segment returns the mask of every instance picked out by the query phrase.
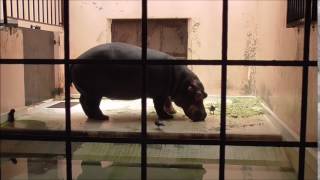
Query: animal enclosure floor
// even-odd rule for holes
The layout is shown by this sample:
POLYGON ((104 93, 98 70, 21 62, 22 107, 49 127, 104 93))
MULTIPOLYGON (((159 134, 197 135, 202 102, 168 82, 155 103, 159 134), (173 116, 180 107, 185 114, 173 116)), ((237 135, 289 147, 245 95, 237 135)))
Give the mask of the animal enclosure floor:
MULTIPOLYGON (((187 145, 158 145, 147 145, 148 179, 157 180, 169 179, 180 180, 207 180, 218 179, 219 165, 219 146, 187 145)), ((92 143, 72 143, 72 173, 74 179, 99 179, 99 177, 105 177, 108 179, 139 180, 140 176, 141 149, 140 145, 134 144, 92 143)), ((2 154, 1 159, 2 175, 3 179, 31 179, 65 179, 66 174, 65 153, 65 144, 58 142, 18 141, 8 141, 6 140, 1 142, 1 150, 2 154)), ((278 147, 228 147, 226 150, 226 179, 243 180, 248 179, 263 180, 267 179, 288 180, 296 179, 297 175, 294 170, 284 150, 278 147)))
MULTIPOLYGON (((103 136, 107 135, 117 137, 130 136, 139 136, 141 129, 140 112, 141 114, 141 100, 124 101, 103 99, 100 106, 103 112, 111 118, 107 121, 100 121, 87 119, 80 104, 71 107, 71 126, 74 133, 84 133, 89 132, 89 135, 95 136, 99 135, 103 136)), ((204 122, 193 122, 185 116, 182 109, 175 107, 177 111, 172 120, 162 121, 166 125, 159 128, 154 123, 157 118, 151 99, 147 99, 147 128, 148 136, 154 138, 206 138, 219 139, 220 128, 219 97, 208 97, 204 102, 208 116, 204 122), (214 114, 210 113, 210 106, 212 105, 216 107, 214 114)), ((263 111, 257 102, 255 97, 228 97, 227 102, 227 121, 226 126, 227 138, 241 140, 281 140, 280 132, 275 128, 268 118, 264 115, 263 111)), ((63 131, 65 128, 65 108, 49 108, 49 107, 62 101, 47 100, 37 105, 24 108, 16 111, 16 118, 15 122, 11 123, 6 122, 2 124, 0 128, 9 130, 14 129, 29 129, 63 131)), ((78 102, 78 99, 73 99, 72 102, 78 102)))

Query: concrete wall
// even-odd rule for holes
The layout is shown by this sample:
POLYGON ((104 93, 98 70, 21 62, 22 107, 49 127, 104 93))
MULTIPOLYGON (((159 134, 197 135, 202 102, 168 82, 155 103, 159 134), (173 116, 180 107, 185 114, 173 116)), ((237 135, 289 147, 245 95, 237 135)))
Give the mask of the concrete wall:
MULTIPOLYGON (((55 85, 55 79, 53 69, 53 67, 33 65, 27 66, 33 68, 26 68, 26 66, 18 64, 19 65, 0 65, 0 80, 1 84, 0 89, 1 94, 0 95, 1 105, 0 112, 3 113, 8 111, 12 108, 19 108, 25 106, 26 99, 37 99, 50 98, 51 92, 55 85)), ((7 59, 32 59, 36 58, 47 59, 54 59, 54 36, 52 32, 35 30, 22 28, 0 28, 0 58, 7 59)))
MULTIPOLYGON (((247 35, 250 35, 247 39, 249 46, 246 51, 249 55, 249 57, 253 56, 257 59, 294 60, 303 60, 304 27, 300 26, 295 28, 286 28, 286 1, 259 1, 256 5, 256 21, 258 25, 253 29, 252 33, 248 31, 247 35)), ((248 72, 248 77, 252 77, 249 82, 252 93, 262 98, 274 113, 298 136, 300 131, 302 76, 302 68, 284 67, 249 67, 248 72)), ((308 124, 307 136, 308 140, 316 141, 317 135, 317 121, 316 112, 317 107, 316 100, 316 85, 317 79, 316 72, 316 68, 311 68, 309 75, 308 117, 308 124)), ((310 57, 313 61, 317 59, 317 26, 313 26, 311 30, 310 57)))
MULTIPOLYGON (((21 107, 25 105, 24 83, 24 65, 0 65, 0 113, 7 112, 12 108, 21 107)), ((0 59, 7 58, 16 58, 20 59, 23 58, 23 33, 21 30, 13 28, 2 28, 0 31, 0 59)))
MULTIPOLYGON (((149 1, 148 8, 149 18, 156 19, 166 19, 179 18, 188 19, 188 51, 187 55, 189 59, 220 59, 221 55, 221 7, 222 5, 220 1, 197 1, 197 4, 193 1, 149 1), (177 11, 177 9, 186 9, 182 11, 177 11)), ((75 58, 88 49, 102 43, 111 42, 111 27, 112 19, 141 19, 141 1, 132 1, 70 1, 70 37, 71 57, 75 58)), ((205 84, 207 91, 211 94, 215 94, 220 91, 220 85, 219 81, 221 72, 215 71, 213 67, 209 68, 205 72, 201 72, 204 67, 192 67, 195 72, 200 74, 202 80, 206 82, 205 84), (209 82, 208 76, 210 74, 210 80, 209 82)))

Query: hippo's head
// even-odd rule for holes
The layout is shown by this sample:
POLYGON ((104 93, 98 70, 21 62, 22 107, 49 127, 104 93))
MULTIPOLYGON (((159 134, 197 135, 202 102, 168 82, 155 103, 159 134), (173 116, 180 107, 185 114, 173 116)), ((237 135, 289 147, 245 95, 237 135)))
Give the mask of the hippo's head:
POLYGON ((197 79, 193 79, 193 80, 184 85, 182 89, 179 90, 179 94, 178 92, 173 99, 176 105, 180 106, 184 111, 185 114, 193 121, 204 121, 207 115, 205 109, 203 102, 203 100, 207 97, 207 93, 204 90, 204 88, 201 82, 197 79))

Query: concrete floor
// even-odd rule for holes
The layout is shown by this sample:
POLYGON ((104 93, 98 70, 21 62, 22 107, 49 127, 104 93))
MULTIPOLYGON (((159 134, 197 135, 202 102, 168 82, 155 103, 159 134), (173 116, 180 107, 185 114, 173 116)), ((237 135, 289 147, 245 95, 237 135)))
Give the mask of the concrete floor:
MULTIPOLYGON (((124 101, 103 99, 100 106, 103 112, 111 118, 107 121, 99 121, 87 119, 80 104, 76 105, 71 108, 71 123, 73 132, 95 132, 91 135, 103 135, 122 136, 126 133, 131 136, 136 135, 138 136, 141 130, 141 123, 140 119, 141 107, 141 100, 124 101)), ((174 115, 174 119, 164 121, 165 126, 158 128, 154 123, 157 118, 151 99, 147 99, 147 129, 149 137, 162 138, 209 138, 218 139, 220 128, 220 113, 210 114, 207 109, 208 116, 204 122, 193 122, 185 116, 181 108, 175 107, 178 112, 174 115)), ((2 129, 26 129, 49 130, 65 130, 65 112, 64 108, 47 108, 59 102, 60 101, 49 100, 40 104, 29 107, 23 110, 19 110, 16 114, 16 122, 2 124, 2 129)), ((231 117, 227 117, 227 123, 226 128, 228 137, 241 140, 281 140, 280 132, 276 129, 267 117, 262 114, 243 118, 239 117, 235 118, 231 117)), ((216 103, 219 99, 216 97, 206 98, 205 104, 216 103)), ((73 102, 77 102, 76 98, 73 102)), ((251 97, 243 97, 246 98, 253 98, 251 97)))
MULTIPOLYGON (((156 180, 166 175, 166 179, 179 180, 218 179, 219 163, 219 146, 152 145, 148 145, 148 169, 149 179, 156 180)), ((65 144, 57 142, 1 141, 1 173, 2 179, 23 179, 27 178, 32 179, 65 179, 65 144)), ((74 179, 100 179, 105 176, 111 179, 122 179, 129 180, 140 179, 140 146, 134 144, 72 143, 73 162, 72 160, 73 174, 74 179)), ((286 154, 282 148, 262 147, 226 147, 226 178, 232 180, 260 179, 269 180, 274 179, 283 180, 296 179, 297 175, 286 154)), ((104 113, 110 117, 110 121, 100 121, 88 120, 79 104, 71 108, 72 128, 73 132, 89 132, 89 136, 102 135, 122 135, 128 133, 139 134, 141 125, 140 119, 141 107, 140 100, 128 101, 115 101, 104 99, 100 106, 104 113)), ((148 98, 147 103, 148 132, 150 137, 160 138, 164 137, 171 138, 219 138, 220 117, 218 112, 213 115, 209 113, 207 119, 203 122, 193 122, 186 117, 181 109, 176 107, 177 113, 172 120, 164 121, 165 127, 157 128, 154 123, 157 118, 152 101, 148 98)), ((65 108, 47 108, 61 101, 49 100, 39 104, 17 111, 17 120, 13 123, 2 123, 2 130, 11 129, 64 130, 65 126, 65 108)), ((227 133, 230 138, 242 140, 281 140, 281 135, 264 114, 243 118, 227 117, 227 133)), ((213 103, 217 98, 210 97, 204 104, 213 103)))

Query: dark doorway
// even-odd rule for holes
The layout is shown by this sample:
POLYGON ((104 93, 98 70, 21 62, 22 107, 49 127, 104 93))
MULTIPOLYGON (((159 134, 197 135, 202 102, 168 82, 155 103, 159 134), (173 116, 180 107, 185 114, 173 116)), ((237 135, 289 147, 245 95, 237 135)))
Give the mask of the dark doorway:
MULTIPOLYGON (((24 69, 25 89, 26 105, 29 105, 37 103, 52 97, 52 91, 54 88, 54 65, 25 65, 24 69)), ((27 59, 54 59, 54 36, 53 32, 39 30, 27 29, 23 29, 23 37, 24 39, 23 44, 24 50, 23 48, 24 58, 27 59)))
MULTIPOLYGON (((179 58, 187 58, 188 33, 187 28, 187 19, 153 19, 148 21, 148 48, 150 48, 158 50, 179 58)), ((141 46, 141 20, 136 20, 132 19, 120 20, 112 20, 112 42, 123 42, 135 45, 141 46)))

